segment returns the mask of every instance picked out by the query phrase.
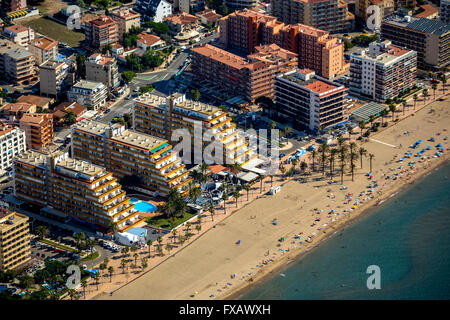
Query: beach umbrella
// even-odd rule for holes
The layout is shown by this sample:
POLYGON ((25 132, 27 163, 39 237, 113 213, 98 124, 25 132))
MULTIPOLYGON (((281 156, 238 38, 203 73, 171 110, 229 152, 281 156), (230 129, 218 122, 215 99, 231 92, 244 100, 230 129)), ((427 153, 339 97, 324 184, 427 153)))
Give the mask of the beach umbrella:
POLYGON ((275 221, 274 220, 273 225, 278 225, 278 223, 279 222, 275 221))

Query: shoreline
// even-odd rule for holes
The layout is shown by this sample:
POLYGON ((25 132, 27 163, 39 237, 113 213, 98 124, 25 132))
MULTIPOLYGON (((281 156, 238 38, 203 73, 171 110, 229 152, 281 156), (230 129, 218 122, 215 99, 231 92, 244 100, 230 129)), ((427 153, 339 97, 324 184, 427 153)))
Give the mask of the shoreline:
POLYGON ((315 249, 333 237, 337 233, 344 230, 347 227, 361 219, 371 214, 382 204, 386 204, 401 192, 405 191, 432 172, 450 163, 450 158, 447 156, 431 164, 407 183, 399 183, 392 186, 388 191, 386 196, 372 199, 367 202, 349 217, 349 219, 343 220, 329 227, 335 231, 331 233, 322 231, 315 239, 314 245, 306 247, 298 247, 295 251, 286 255, 273 264, 269 264, 259 271, 253 276, 251 281, 248 280, 240 286, 233 289, 217 298, 217 300, 235 300, 250 291, 254 288, 275 276, 287 268, 293 262, 298 262, 305 257, 315 249))

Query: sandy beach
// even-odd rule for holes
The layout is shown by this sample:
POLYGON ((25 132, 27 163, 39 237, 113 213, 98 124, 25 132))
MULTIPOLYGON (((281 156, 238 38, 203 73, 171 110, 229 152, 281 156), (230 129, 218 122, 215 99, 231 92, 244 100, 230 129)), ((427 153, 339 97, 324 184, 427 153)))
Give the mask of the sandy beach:
MULTIPOLYGON (((353 183, 350 174, 344 175, 343 188, 340 184, 340 176, 337 170, 332 183, 320 170, 307 177, 307 183, 299 181, 304 177, 298 174, 288 182, 283 177, 274 177, 273 185, 283 185, 277 195, 259 195, 259 183, 254 184, 250 197, 259 199, 244 204, 247 196, 245 190, 239 201, 239 210, 230 215, 236 203, 231 198, 227 206, 227 215, 217 209, 215 221, 206 215, 202 224, 203 231, 196 240, 162 257, 152 258, 149 262, 159 258, 149 272, 141 272, 137 278, 127 283, 119 273, 113 277, 110 286, 108 277, 103 280, 105 284, 99 291, 91 290, 86 298, 95 299, 230 299, 238 296, 252 285, 283 267, 293 259, 301 259, 304 254, 362 215, 370 212, 370 207, 388 199, 398 191, 450 158, 446 150, 440 158, 433 157, 436 151, 435 144, 442 143, 443 148, 448 149, 447 131, 450 121, 449 113, 450 101, 432 102, 434 113, 428 113, 429 105, 416 112, 410 107, 409 114, 414 113, 380 132, 371 134, 369 141, 361 143, 355 140, 359 135, 359 131, 353 134, 352 140, 375 155, 373 162, 372 178, 365 176, 369 169, 369 157, 363 158, 363 168, 360 167, 360 159, 356 161, 355 177, 353 183), (409 150, 416 152, 431 145, 431 150, 425 152, 423 158, 415 157, 397 162, 409 150), (420 139, 424 140, 418 149, 410 149, 410 145, 420 139), (432 135, 436 142, 427 142, 432 135)), ((265 180, 265 190, 270 189, 270 178, 265 180)), ((424 103, 418 100, 418 106, 424 103)))

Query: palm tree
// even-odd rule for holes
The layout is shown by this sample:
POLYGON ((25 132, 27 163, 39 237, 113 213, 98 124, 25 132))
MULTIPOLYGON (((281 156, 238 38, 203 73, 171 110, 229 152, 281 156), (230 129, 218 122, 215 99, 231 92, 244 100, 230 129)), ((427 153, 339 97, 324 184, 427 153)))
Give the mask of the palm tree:
POLYGON ((434 94, 434 100, 436 100, 436 91, 438 84, 437 83, 433 83, 432 86, 432 87, 434 94))
POLYGON ((365 148, 361 147, 360 146, 359 151, 360 158, 361 170, 363 167, 363 156, 366 156, 367 154, 367 150, 365 148))
POLYGON ((247 183, 247 184, 244 185, 244 188, 247 192, 247 201, 249 201, 249 192, 251 189, 251 185, 247 183))
POLYGON ((234 162, 230 167, 231 172, 236 175, 237 174, 242 171, 242 168, 240 164, 236 162, 234 162))
POLYGON ((372 161, 375 156, 374 154, 370 153, 369 154, 370 168, 370 172, 372 172, 372 161))
POLYGON ((71 300, 73 300, 76 296, 77 294, 75 290, 73 289, 69 289, 68 292, 70 299, 71 300))
POLYGON ((42 239, 48 235, 49 233, 49 232, 48 228, 43 225, 39 225, 35 230, 36 235, 37 233, 38 239, 42 239))
POLYGON ((273 185, 273 175, 269 175, 269 176, 271 180, 271 188, 273 185))
POLYGON ((292 162, 292 166, 293 168, 295 173, 296 164, 297 166, 298 161, 295 157, 293 160, 292 158, 291 164, 292 162))
POLYGON ((222 198, 223 202, 224 200, 223 204, 224 214, 226 214, 226 202, 228 199, 229 198, 227 193, 223 193, 222 198))
POLYGON ((125 273, 125 266, 127 265, 127 261, 124 259, 121 260, 121 265, 123 272, 121 273, 125 273))
POLYGON ((283 176, 284 176, 286 172, 286 168, 285 167, 281 165, 280 167, 280 171, 283 176))
POLYGON ((126 256, 127 255, 129 251, 129 247, 128 246, 124 246, 121 251, 121 253, 125 255, 126 256))
POLYGON ((108 268, 108 272, 110 276, 110 283, 112 280, 112 276, 114 272, 114 268, 113 266, 109 266, 108 268))
POLYGON ((311 153, 312 163, 313 167, 312 165, 312 170, 314 173, 315 169, 315 159, 317 154, 316 150, 312 150, 311 153))
POLYGON ((300 165, 300 167, 303 174, 304 172, 308 166, 306 162, 304 161, 302 161, 300 165))
POLYGON ((384 119, 385 117, 388 113, 388 112, 385 108, 384 110, 382 110, 380 114, 382 118, 382 127, 384 123, 384 119))
POLYGON ((354 168, 355 166, 353 161, 356 160, 357 156, 357 154, 353 151, 355 150, 357 146, 356 143, 352 142, 350 144, 350 165, 352 177, 352 181, 354 181, 354 168))
POLYGON ((330 151, 330 172, 331 180, 333 177, 333 173, 334 167, 335 157, 338 152, 338 149, 334 148, 333 147, 330 151))
POLYGON ((151 249, 153 242, 150 238, 147 242, 149 255, 149 258, 151 258, 151 249))
MULTIPOLYGON (((166 244, 165 250, 166 248, 166 250, 169 254, 170 256, 170 252, 173 248, 173 246, 169 244, 166 244)), ((201 227, 200 228, 202 227, 198 225, 197 227, 201 227)))
POLYGON ((405 109, 407 105, 407 101, 404 99, 402 101, 403 111, 403 115, 405 115, 405 109))
POLYGON ((98 288, 100 277, 100 273, 97 272, 94 276, 95 281, 96 281, 97 290, 98 292, 98 288))
POLYGON ((241 195, 239 191, 235 190, 233 194, 234 199, 235 197, 236 203, 236 209, 238 206, 238 199, 241 195))
POLYGON ((424 99, 424 106, 426 103, 426 98, 428 94, 428 89, 426 88, 425 87, 422 91, 422 92, 424 99))
POLYGON ((392 120, 394 120, 394 116, 395 114, 396 108, 394 103, 390 103, 392 104, 389 104, 389 110, 392 114, 392 120))
POLYGON ((202 227, 200 226, 202 225, 196 225, 196 228, 195 228, 197 231, 198 234, 200 232, 202 227))
POLYGON ((375 116, 374 115, 370 115, 369 117, 369 121, 371 125, 371 128, 373 128, 373 123, 375 119, 375 116))
POLYGON ((208 210, 210 213, 212 220, 213 222, 214 220, 215 207, 214 206, 210 204, 208 208, 208 210))
POLYGON ((141 261, 141 267, 144 271, 147 267, 148 265, 147 261, 147 258, 142 258, 141 261))
POLYGON ((81 285, 83 288, 83 293, 85 299, 86 297, 85 292, 86 294, 86 288, 88 285, 86 280, 85 279, 81 281, 81 285))
POLYGON ((414 111, 416 108, 416 103, 418 99, 418 95, 416 94, 413 95, 414 105, 414 111))
POLYGON ((322 144, 320 148, 321 153, 322 169, 323 175, 325 175, 325 170, 326 154, 327 150, 328 152, 329 147, 326 143, 322 143, 322 144))
POLYGON ((194 203, 196 203, 197 199, 201 196, 202 192, 200 188, 199 187, 195 187, 191 189, 189 193, 189 196, 193 202, 194 203))
POLYGON ((361 135, 360 135, 362 139, 363 130, 365 126, 365 122, 364 121, 360 121, 359 124, 359 126, 361 130, 361 135))
POLYGON ((260 193, 262 193, 262 190, 263 180, 265 176, 262 174, 258 174, 260 181, 260 193))
POLYGON ((343 184, 343 177, 345 165, 346 156, 347 150, 347 146, 343 144, 340 148, 339 150, 340 156, 340 160, 341 178, 341 184, 343 184))
POLYGON ((139 256, 139 255, 136 251, 133 256, 135 260, 135 264, 137 264, 137 259, 139 256))
POLYGON ((347 129, 349 136, 349 141, 351 138, 351 136, 353 132, 353 127, 349 125, 348 127, 347 125, 347 129))
POLYGON ((446 90, 446 88, 447 79, 445 75, 446 74, 442 74, 441 76, 441 80, 443 88, 444 94, 446 90))

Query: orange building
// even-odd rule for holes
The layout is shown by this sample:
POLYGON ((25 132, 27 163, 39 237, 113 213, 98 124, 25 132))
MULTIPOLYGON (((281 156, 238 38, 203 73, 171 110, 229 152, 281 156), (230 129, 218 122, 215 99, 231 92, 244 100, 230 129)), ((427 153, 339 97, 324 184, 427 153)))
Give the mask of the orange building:
POLYGON ((110 17, 105 15, 101 15, 85 22, 85 39, 88 44, 93 48, 98 49, 102 49, 106 45, 115 43, 119 41, 119 31, 118 22, 110 17))
POLYGON ((274 91, 273 86, 276 76, 284 72, 290 71, 295 69, 297 64, 297 54, 281 48, 275 44, 255 47, 255 53, 250 55, 246 59, 211 45, 206 44, 191 49, 192 59, 192 71, 196 77, 221 86, 225 89, 249 101, 253 101, 259 96, 273 97, 274 91))
POLYGON ((40 150, 48 145, 52 142, 53 136, 53 114, 37 113, 25 113, 19 121, 19 128, 25 131, 27 148, 31 149, 40 150))
POLYGON ((247 54, 252 53, 257 45, 274 43, 283 48, 298 54, 299 67, 312 69, 321 76, 330 79, 343 72, 348 69, 348 65, 344 61, 344 46, 338 38, 331 36, 328 31, 324 31, 307 25, 299 24, 287 25, 279 21, 274 17, 250 10, 236 11, 220 20, 220 43, 223 48, 237 50, 247 54))

